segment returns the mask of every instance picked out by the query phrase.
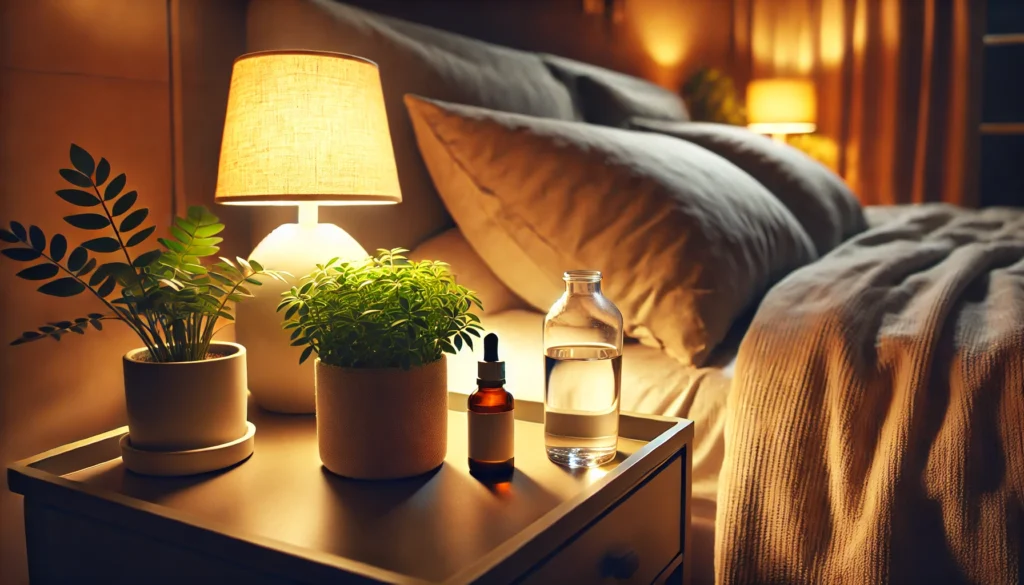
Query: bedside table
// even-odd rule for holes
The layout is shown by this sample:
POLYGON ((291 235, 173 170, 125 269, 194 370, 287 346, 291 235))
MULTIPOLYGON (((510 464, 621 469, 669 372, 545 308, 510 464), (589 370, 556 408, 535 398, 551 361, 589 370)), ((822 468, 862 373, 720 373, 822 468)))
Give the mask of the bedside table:
POLYGON ((485 485, 468 474, 465 395, 450 394, 448 454, 444 465, 435 472, 413 479, 379 482, 342 479, 324 470, 319 460, 314 417, 267 414, 251 404, 250 419, 257 427, 255 454, 248 460, 225 471, 183 478, 152 478, 125 471, 119 456, 118 440, 127 427, 70 444, 12 465, 8 470, 9 489, 23 495, 30 574, 34 583, 79 582, 90 577, 105 583, 243 583, 247 585, 297 583, 644 583, 687 582, 692 420, 621 414, 618 458, 599 469, 573 471, 559 467, 546 459, 541 404, 517 400, 515 475, 510 482, 485 485))

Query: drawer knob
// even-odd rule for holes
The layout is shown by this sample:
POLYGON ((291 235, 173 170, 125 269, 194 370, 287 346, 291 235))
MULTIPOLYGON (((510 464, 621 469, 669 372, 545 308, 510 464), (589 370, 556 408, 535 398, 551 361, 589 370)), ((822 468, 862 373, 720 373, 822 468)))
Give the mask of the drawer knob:
POLYGON ((621 580, 628 579, 634 575, 640 566, 640 560, 638 555, 634 551, 626 549, 615 549, 605 554, 601 562, 600 571, 602 576, 621 580))

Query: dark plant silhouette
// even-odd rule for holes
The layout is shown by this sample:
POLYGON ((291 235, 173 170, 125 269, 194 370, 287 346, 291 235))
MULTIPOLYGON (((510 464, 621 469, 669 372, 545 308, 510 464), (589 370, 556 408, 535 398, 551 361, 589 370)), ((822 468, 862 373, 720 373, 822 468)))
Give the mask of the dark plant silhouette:
POLYGON ((58 171, 72 187, 55 192, 67 203, 91 211, 63 217, 68 224, 85 231, 101 233, 72 248, 62 233, 48 238, 40 227, 12 221, 8 229, 0 228, 0 254, 16 262, 35 263, 16 274, 28 281, 46 281, 36 290, 52 297, 71 297, 88 291, 102 303, 107 313, 94 313, 69 321, 53 322, 22 334, 12 345, 48 338, 59 340, 66 333, 84 334, 89 325, 100 331, 103 320, 120 320, 133 330, 149 350, 152 360, 162 362, 205 360, 219 318, 232 319, 228 304, 252 295, 245 285, 260 286, 259 276, 285 280, 278 272, 264 269, 258 262, 237 258, 237 264, 225 258, 207 267, 201 259, 217 255, 222 238, 216 237, 224 228, 217 217, 201 206, 190 207, 186 218, 176 218, 170 229, 171 238, 158 238, 164 249, 143 247, 156 230, 156 226, 141 227, 149 215, 148 208, 136 207, 137 191, 123 192, 128 178, 122 173, 110 179, 111 167, 104 157, 97 162, 86 150, 72 143, 69 155, 73 168, 58 171))

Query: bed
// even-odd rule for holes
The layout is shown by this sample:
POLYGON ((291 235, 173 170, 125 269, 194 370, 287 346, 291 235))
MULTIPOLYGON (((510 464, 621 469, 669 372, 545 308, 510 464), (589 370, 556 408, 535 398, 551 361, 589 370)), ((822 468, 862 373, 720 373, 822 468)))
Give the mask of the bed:
MULTIPOLYGON (((511 390, 518 399, 542 401, 541 326, 544 310, 559 294, 561 268, 598 267, 607 273, 609 297, 623 310, 629 340, 624 348, 622 410, 687 417, 696 421, 693 485, 694 582, 896 582, 915 581, 1020 582, 1024 523, 1024 448, 1019 433, 1024 407, 1024 214, 1008 209, 969 211, 941 205, 862 209, 841 180, 797 152, 732 127, 691 123, 680 98, 645 81, 570 60, 506 49, 324 0, 251 0, 248 11, 248 50, 303 48, 355 53, 379 62, 404 198, 403 205, 333 217, 370 248, 398 243, 413 249, 413 256, 447 260, 462 283, 480 292, 485 302, 484 326, 502 337, 511 390)), ((470 393, 477 357, 467 351, 449 360, 450 388, 470 393)))

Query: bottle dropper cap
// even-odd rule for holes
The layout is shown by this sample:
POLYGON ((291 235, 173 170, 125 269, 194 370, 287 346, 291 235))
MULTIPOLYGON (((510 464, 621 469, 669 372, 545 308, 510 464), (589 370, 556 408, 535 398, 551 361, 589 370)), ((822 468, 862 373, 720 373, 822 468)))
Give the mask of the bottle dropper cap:
POLYGON ((505 379, 505 362, 498 360, 498 338, 496 334, 490 333, 484 337, 484 361, 478 362, 478 381, 492 383, 504 383, 505 379))

